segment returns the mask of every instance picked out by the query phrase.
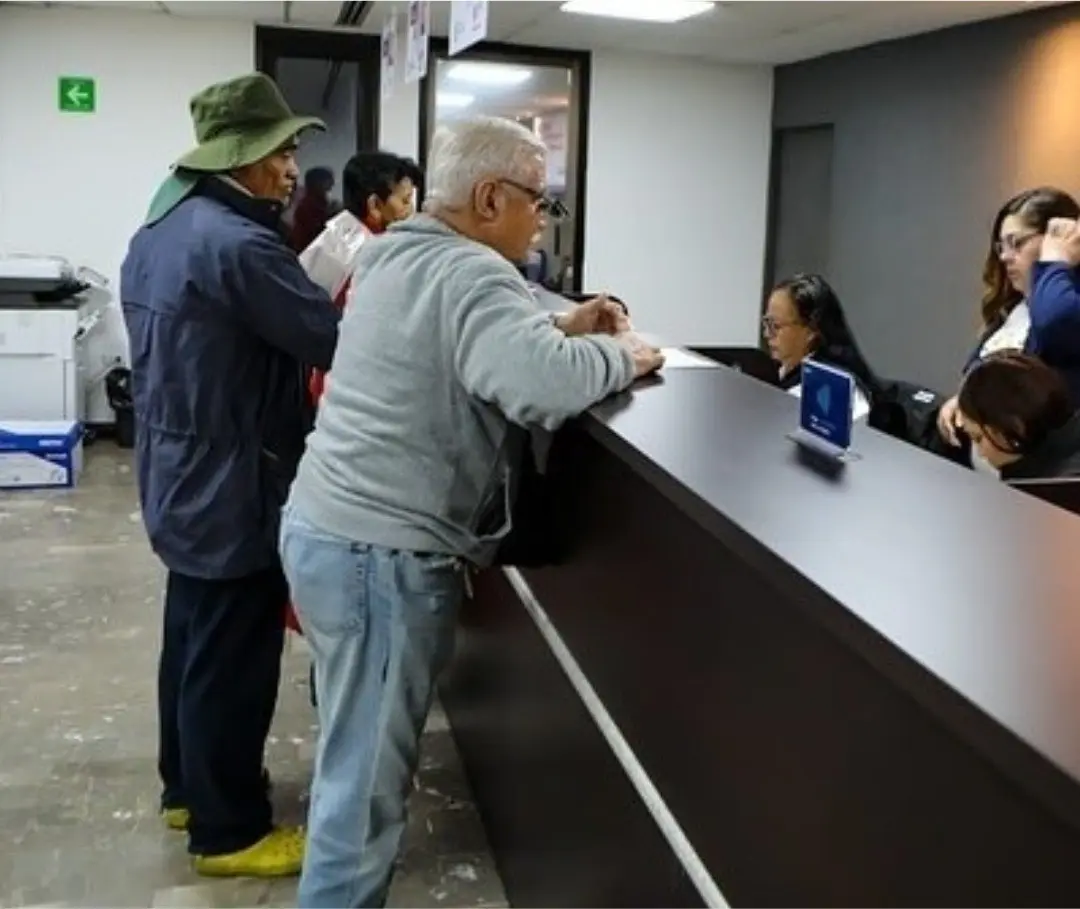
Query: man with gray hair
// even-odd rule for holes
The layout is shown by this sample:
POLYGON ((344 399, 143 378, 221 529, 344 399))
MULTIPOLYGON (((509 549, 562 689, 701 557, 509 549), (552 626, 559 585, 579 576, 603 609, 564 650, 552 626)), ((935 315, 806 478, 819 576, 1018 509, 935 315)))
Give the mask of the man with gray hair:
POLYGON ((544 147, 532 133, 508 120, 478 117, 438 130, 429 159, 427 212, 395 225, 362 248, 326 392, 283 517, 281 551, 298 616, 314 652, 320 730, 310 808, 307 849, 298 898, 300 907, 383 906, 405 824, 405 805, 437 676, 450 658, 467 565, 487 565, 510 526, 511 467, 530 426, 551 429, 662 365, 659 352, 635 342, 619 306, 600 298, 554 318, 539 306, 517 270, 547 211, 544 147))

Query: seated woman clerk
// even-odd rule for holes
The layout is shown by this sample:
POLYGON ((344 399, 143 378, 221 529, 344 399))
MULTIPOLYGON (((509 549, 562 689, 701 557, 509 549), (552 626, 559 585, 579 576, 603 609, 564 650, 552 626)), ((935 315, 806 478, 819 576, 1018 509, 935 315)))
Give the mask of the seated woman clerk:
POLYGON ((958 423, 982 458, 999 471, 1002 479, 1048 479, 1080 476, 1080 415, 1073 406, 1069 388, 1061 372, 1050 367, 1036 357, 1014 351, 992 353, 981 361, 966 375, 958 395, 958 423))
POLYGON ((777 284, 770 294, 763 320, 763 328, 770 354, 779 367, 779 385, 798 397, 800 393, 802 360, 809 358, 845 370, 853 376, 857 384, 853 418, 860 421, 868 416, 878 385, 878 380, 863 357, 855 341, 836 293, 821 275, 798 274, 777 284))
MULTIPOLYGON (((1075 401, 1080 403, 1080 277, 1075 267, 1080 261, 1080 240, 1077 236, 1076 219, 1080 218, 1080 206, 1071 196, 1058 189, 1046 187, 1024 191, 1006 202, 994 219, 989 253, 983 270, 982 333, 962 372, 966 373, 995 351, 1012 349, 1038 356, 1046 364, 1061 373, 1075 401)), ((948 445, 962 446, 957 396, 942 405, 938 415, 938 430, 948 445)), ((982 459, 972 459, 977 467, 982 459)))

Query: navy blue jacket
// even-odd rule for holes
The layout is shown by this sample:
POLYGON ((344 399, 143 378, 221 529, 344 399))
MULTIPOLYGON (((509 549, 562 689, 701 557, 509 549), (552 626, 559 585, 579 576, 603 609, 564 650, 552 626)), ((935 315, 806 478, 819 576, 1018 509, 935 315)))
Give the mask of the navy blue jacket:
POLYGON ((133 238, 121 271, 121 302, 130 339, 136 432, 136 455, 142 512, 152 547, 170 571, 205 579, 239 578, 277 565, 278 516, 297 466, 312 417, 306 386, 308 368, 330 369, 340 314, 326 293, 309 279, 278 231, 282 205, 252 198, 219 178, 210 177, 159 221, 143 226, 133 238))
MULTIPOLYGON (((1024 348, 1024 352, 1038 357, 1061 373, 1070 387, 1074 402, 1080 405, 1080 271, 1063 263, 1051 262, 1039 262, 1034 265, 1031 289, 1027 302, 1030 312, 1031 326, 1024 348)), ((965 373, 979 361, 982 346, 994 330, 990 330, 984 334, 965 365, 965 373)))

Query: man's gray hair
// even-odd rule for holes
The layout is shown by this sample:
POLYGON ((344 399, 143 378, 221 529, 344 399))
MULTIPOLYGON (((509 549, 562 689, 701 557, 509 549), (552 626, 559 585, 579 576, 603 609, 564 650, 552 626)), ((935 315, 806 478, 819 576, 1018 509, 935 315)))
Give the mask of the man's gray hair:
POLYGON ((438 128, 433 138, 426 176, 426 198, 425 207, 433 211, 457 208, 467 204, 475 185, 484 179, 501 178, 522 181, 526 178, 529 162, 546 153, 544 144, 537 136, 516 122, 498 117, 479 116, 454 121, 438 128))

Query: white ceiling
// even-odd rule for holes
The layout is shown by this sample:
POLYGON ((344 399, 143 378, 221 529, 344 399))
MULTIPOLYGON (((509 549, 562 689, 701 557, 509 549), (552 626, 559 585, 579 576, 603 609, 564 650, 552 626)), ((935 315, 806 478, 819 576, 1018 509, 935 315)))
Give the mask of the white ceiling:
MULTIPOLYGON (((559 0, 545 2, 491 1, 489 8, 489 40, 561 48, 661 53, 724 62, 788 63, 854 47, 965 23, 1007 15, 1058 0, 958 0, 873 0, 869 2, 818 0, 721 2, 709 13, 674 24, 648 24, 561 13, 559 0)), ((262 23, 327 28, 333 27, 343 4, 326 0, 282 0, 241 2, 193 0, 166 0, 162 2, 123 2, 119 0, 70 0, 66 2, 33 3, 53 7, 73 5, 139 10, 189 17, 231 18, 262 23)), ((404 10, 402 0, 378 0, 361 31, 377 34, 390 8, 404 10)), ((446 36, 450 2, 433 2, 432 30, 435 35, 446 36)))

